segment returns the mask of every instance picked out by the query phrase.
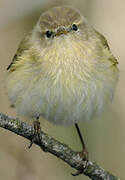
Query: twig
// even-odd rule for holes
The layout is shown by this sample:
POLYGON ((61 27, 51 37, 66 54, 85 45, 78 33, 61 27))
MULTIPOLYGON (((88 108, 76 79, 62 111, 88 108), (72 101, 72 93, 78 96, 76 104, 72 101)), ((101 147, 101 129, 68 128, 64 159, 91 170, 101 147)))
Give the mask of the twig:
MULTIPOLYGON (((34 141, 34 143, 41 147, 43 151, 48 152, 56 156, 60 159, 61 159, 71 166, 71 167, 76 169, 77 170, 81 170, 83 167, 83 162, 79 155, 79 153, 72 150, 66 145, 60 142, 49 136, 45 133, 42 130, 40 134, 41 142, 39 142, 39 138, 36 137, 34 141)), ((17 118, 16 118, 0 113, 0 127, 4 128, 10 131, 27 139, 31 140, 33 135, 33 127, 24 122, 23 122, 17 118)), ((121 180, 121 179, 113 175, 107 171, 106 171, 101 167, 94 162, 88 161, 88 162, 84 171, 83 174, 87 176, 93 180, 121 180)))

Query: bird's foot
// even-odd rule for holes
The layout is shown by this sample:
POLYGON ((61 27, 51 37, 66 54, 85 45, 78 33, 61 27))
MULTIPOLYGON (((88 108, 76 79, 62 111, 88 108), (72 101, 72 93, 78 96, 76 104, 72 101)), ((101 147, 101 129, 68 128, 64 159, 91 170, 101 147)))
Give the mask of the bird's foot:
POLYGON ((88 151, 85 149, 84 149, 80 152, 79 153, 79 154, 83 161, 83 167, 80 171, 79 169, 76 173, 70 173, 74 176, 77 176, 83 173, 87 165, 88 159, 88 151))
POLYGON ((34 132, 33 136, 30 142, 30 144, 28 148, 31 148, 32 144, 33 145, 36 135, 39 139, 39 141, 41 141, 40 134, 41 127, 40 126, 39 117, 33 122, 34 132))

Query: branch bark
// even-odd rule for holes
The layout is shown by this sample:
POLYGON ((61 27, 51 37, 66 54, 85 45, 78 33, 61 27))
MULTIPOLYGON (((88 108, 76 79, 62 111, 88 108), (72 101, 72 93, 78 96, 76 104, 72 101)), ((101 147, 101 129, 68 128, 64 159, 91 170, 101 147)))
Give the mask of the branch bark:
MULTIPOLYGON (((81 157, 80 157, 78 152, 75 152, 66 145, 60 142, 49 136, 45 133, 42 131, 40 132, 40 136, 41 142, 38 137, 35 137, 34 143, 39 146, 43 151, 48 152, 56 156, 60 159, 61 159, 71 166, 73 168, 79 171, 83 168, 83 162, 81 157)), ((27 139, 30 140, 32 139, 34 130, 33 131, 33 127, 22 121, 17 118, 13 117, 0 113, 0 127, 4 128, 10 131, 27 139)), ((90 179, 95 180, 121 180, 121 179, 113 175, 107 171, 106 171, 95 162, 88 161, 84 170, 83 174, 89 177, 90 179)))

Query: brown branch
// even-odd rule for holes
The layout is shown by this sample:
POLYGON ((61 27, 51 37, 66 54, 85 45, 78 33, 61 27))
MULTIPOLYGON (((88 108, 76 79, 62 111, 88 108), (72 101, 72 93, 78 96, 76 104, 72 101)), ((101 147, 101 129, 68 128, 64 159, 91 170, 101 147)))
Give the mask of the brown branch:
MULTIPOLYGON (((81 170, 83 167, 83 162, 79 155, 79 153, 72 150, 66 145, 62 143, 47 135, 47 134, 42 131, 40 133, 40 137, 41 141, 36 137, 34 141, 34 143, 41 147, 43 151, 48 152, 56 156, 60 159, 61 159, 71 166, 71 167, 76 169, 77 170, 81 170)), ((33 135, 33 127, 24 122, 23 122, 17 118, 11 117, 4 114, 0 113, 0 127, 4 128, 10 131, 27 139, 31 140, 33 135)), ((121 179, 113 175, 107 171, 106 171, 101 167, 94 162, 88 161, 88 162, 84 171, 83 174, 87 176, 93 180, 121 180, 121 179)))

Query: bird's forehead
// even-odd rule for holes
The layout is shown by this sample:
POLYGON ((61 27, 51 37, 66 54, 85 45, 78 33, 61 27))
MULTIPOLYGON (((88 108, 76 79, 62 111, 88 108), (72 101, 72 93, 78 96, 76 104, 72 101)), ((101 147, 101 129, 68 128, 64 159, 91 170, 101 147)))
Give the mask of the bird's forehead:
POLYGON ((39 24, 42 29, 55 29, 59 27, 60 26, 69 26, 73 24, 71 23, 76 23, 80 22, 81 18, 81 16, 79 12, 72 8, 68 7, 56 7, 44 13, 40 16, 39 24))

